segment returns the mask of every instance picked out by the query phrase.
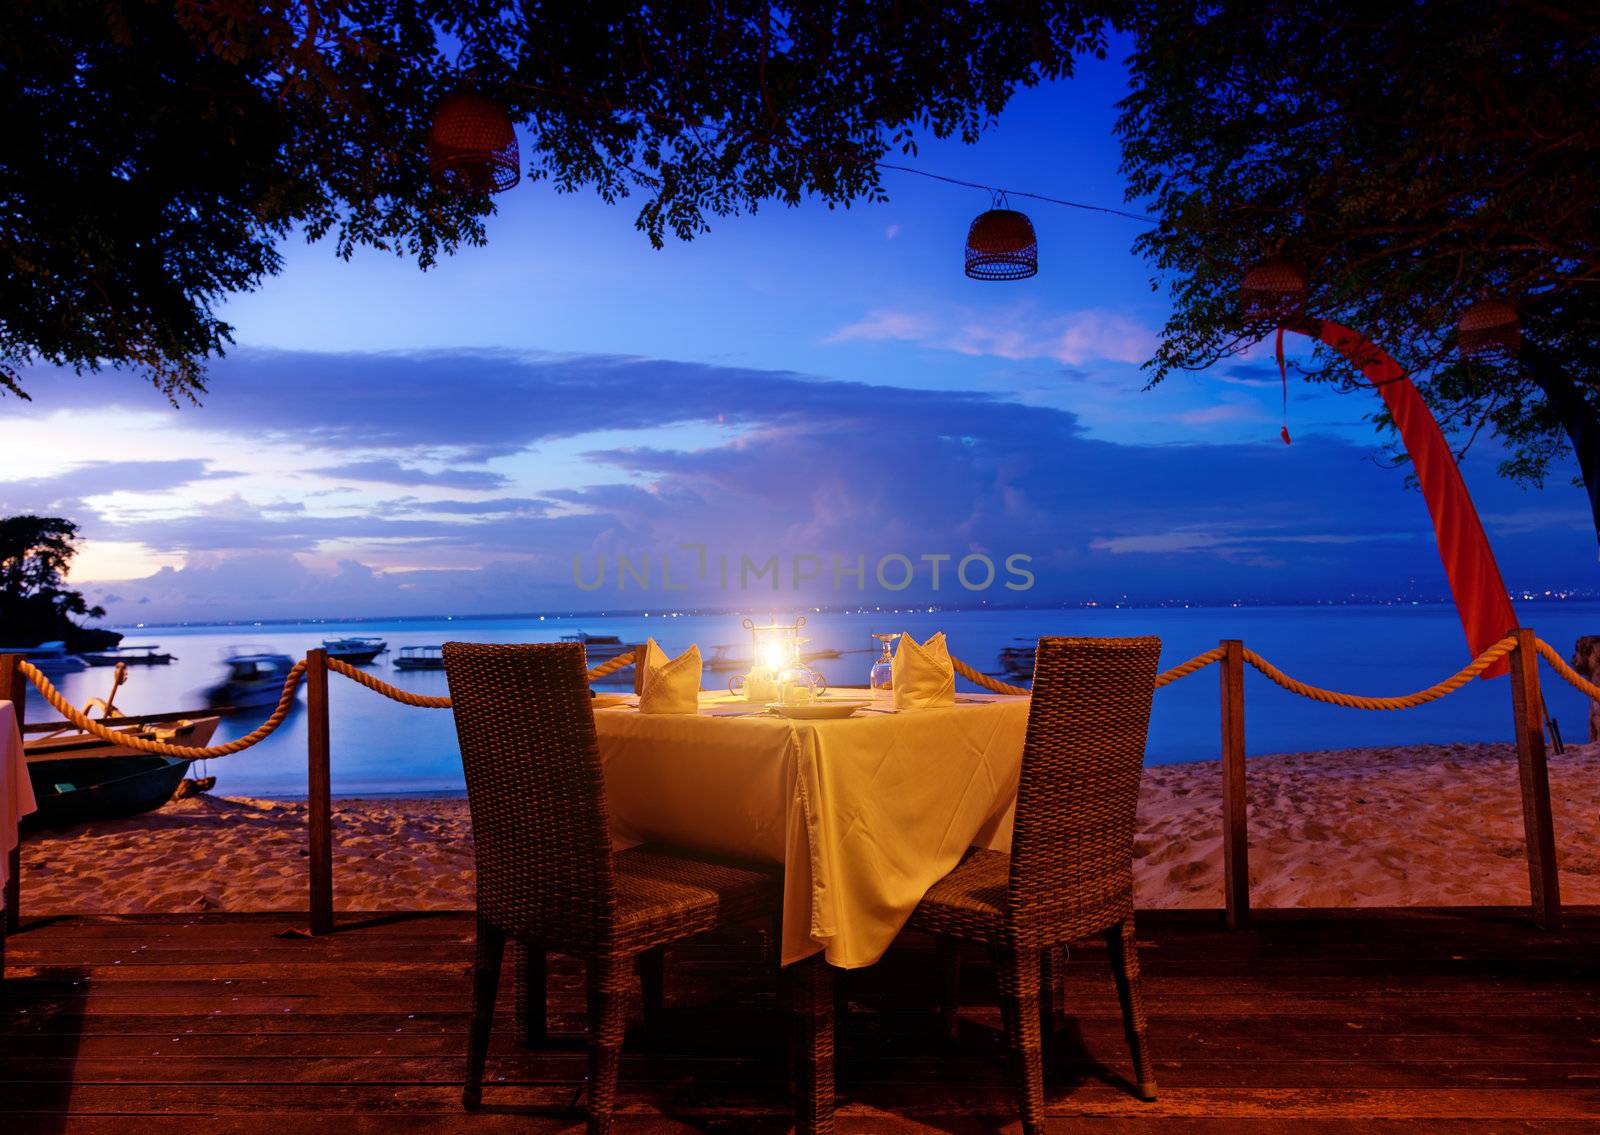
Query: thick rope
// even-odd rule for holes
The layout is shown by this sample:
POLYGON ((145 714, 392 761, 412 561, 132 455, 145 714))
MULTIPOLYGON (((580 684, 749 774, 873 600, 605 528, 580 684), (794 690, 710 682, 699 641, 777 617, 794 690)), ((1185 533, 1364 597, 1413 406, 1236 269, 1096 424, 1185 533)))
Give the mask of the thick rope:
MULTIPOLYGON (((451 708, 452 702, 448 696, 430 696, 413 693, 386 682, 367 672, 335 658, 327 658, 326 663, 328 669, 353 680, 371 690, 399 703, 420 708, 451 708)), ((628 651, 594 668, 587 671, 587 679, 592 682, 633 663, 635 651, 628 651)))
POLYGON ((1268 678, 1290 692, 1321 702, 1355 709, 1385 711, 1412 708, 1441 698, 1460 688, 1514 649, 1517 643, 1516 636, 1507 636, 1488 648, 1466 667, 1435 685, 1408 695, 1396 697, 1369 697, 1347 694, 1315 687, 1288 676, 1250 649, 1243 650, 1243 659, 1268 678))
POLYGON ((1600 700, 1600 687, 1579 675, 1553 647, 1542 639, 1535 639, 1535 645, 1537 650, 1560 676, 1582 693, 1594 700, 1600 700))
POLYGON ((1219 646, 1201 654, 1163 672, 1155 677, 1154 686, 1158 689, 1221 660, 1225 653, 1224 648, 1219 646))
POLYGON ((66 719, 83 731, 120 746, 154 754, 192 760, 200 760, 229 755, 251 747, 275 731, 289 713, 306 667, 302 659, 289 672, 277 705, 270 716, 258 727, 240 738, 221 744, 202 748, 182 746, 140 737, 108 727, 104 723, 90 718, 69 702, 38 668, 24 660, 17 668, 39 691, 50 705, 66 719))
POLYGON ((962 660, 952 657, 953 669, 975 684, 995 692, 1004 694, 1030 696, 1031 690, 1004 682, 981 673, 962 660))
POLYGON ((338 673, 390 699, 403 704, 423 708, 450 708, 452 703, 448 696, 430 696, 413 693, 386 682, 339 659, 329 657, 325 661, 329 671, 338 673))

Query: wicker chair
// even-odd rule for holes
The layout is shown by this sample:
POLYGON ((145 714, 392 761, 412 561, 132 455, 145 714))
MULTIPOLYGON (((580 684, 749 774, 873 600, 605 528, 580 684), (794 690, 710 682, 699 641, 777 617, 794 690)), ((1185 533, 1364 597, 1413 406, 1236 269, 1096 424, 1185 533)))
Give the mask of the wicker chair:
POLYGON ((1039 640, 1010 855, 978 849, 926 893, 909 925, 939 937, 947 1025, 954 1021, 958 956, 952 941, 979 942, 992 950, 1000 1001, 1026 1135, 1045 1132, 1041 1024, 1053 1020, 1054 981, 1040 978, 1061 946, 1101 933, 1106 939, 1141 1099, 1155 1099, 1156 1083, 1146 1044, 1133 918, 1132 848, 1141 773, 1160 645, 1158 638, 1105 639, 1046 637, 1039 640))
POLYGON ((613 1115, 626 1005, 636 959, 645 958, 646 1002, 659 1001, 660 948, 727 923, 772 916, 780 904, 777 875, 647 846, 614 854, 582 645, 489 645, 447 643, 442 651, 465 774, 475 845, 477 876, 477 935, 464 1106, 479 1106, 491 1022, 507 938, 524 945, 542 1025, 544 1003, 543 966, 546 950, 582 957, 586 961, 589 1019, 588 1130, 595 1135, 608 1131, 613 1115))

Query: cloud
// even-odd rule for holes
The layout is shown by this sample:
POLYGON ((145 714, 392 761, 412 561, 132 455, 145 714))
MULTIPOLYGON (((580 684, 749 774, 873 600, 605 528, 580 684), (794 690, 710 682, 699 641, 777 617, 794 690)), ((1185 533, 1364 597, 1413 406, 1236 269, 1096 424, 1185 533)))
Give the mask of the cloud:
MULTIPOLYGON (((1035 602, 1067 602, 1117 593, 1149 598, 1292 598, 1384 589, 1400 578, 1445 593, 1424 500, 1404 487, 1403 473, 1374 465, 1366 448, 1328 437, 1254 444, 1126 445, 1089 436, 1071 412, 980 391, 915 389, 659 360, 435 353, 400 357, 267 352, 213 376, 218 396, 189 420, 266 445, 279 479, 254 474, 242 492, 182 511, 122 509, 94 535, 188 558, 188 566, 110 588, 140 618, 185 618, 184 595, 222 611, 229 578, 239 618, 340 611, 366 614, 581 609, 618 604, 619 595, 581 593, 572 581, 573 557, 655 556, 694 544, 714 555, 857 557, 1028 553, 1034 557, 1035 602), (436 462, 471 448, 517 447, 492 498, 363 497, 355 491, 326 494, 305 475, 356 464, 417 488, 455 487, 436 478, 477 471, 436 462), (304 374, 345 376, 336 398, 280 398, 304 374), (397 381, 443 395, 416 402, 409 416, 390 413, 397 381), (360 440, 359 456, 330 464, 331 439, 360 440), (271 405, 273 418, 258 429, 244 409, 271 405), (294 561, 296 574, 278 580, 264 564, 294 561), (561 447, 559 478, 540 454, 561 447), (564 436, 606 439, 553 447, 564 436)), ((1570 524, 1582 493, 1564 488, 1537 499, 1489 476, 1473 481, 1514 588, 1566 584, 1590 569, 1591 543, 1570 524), (1494 523, 1524 518, 1523 531, 1494 523)), ((174 485, 215 473, 197 461, 73 470, 45 494, 133 482, 174 485)), ((674 602, 734 606, 741 600, 701 581, 674 602)), ((662 596, 628 594, 635 607, 662 596)))
POLYGON ((902 231, 900 224, 890 224, 885 230, 884 236, 886 240, 894 240, 902 231))
POLYGON ((1230 401, 1180 413, 1176 416, 1178 421, 1191 426, 1200 426, 1239 421, 1262 420, 1267 416, 1256 406, 1247 402, 1230 401))
POLYGON ((234 477, 240 475, 231 471, 213 470, 205 460, 185 458, 166 460, 90 461, 53 475, 13 480, 8 484, 0 484, 0 507, 10 512, 31 512, 46 511, 66 505, 77 505, 85 498, 121 491, 144 492, 171 490, 204 480, 234 477))
POLYGON ((974 356, 991 356, 1010 360, 1049 359, 1075 367, 1098 359, 1139 365, 1153 352, 1157 339, 1154 332, 1120 313, 1095 308, 1053 316, 1041 316, 1028 306, 980 312, 965 308, 952 308, 940 311, 872 310, 865 317, 834 332, 824 342, 897 341, 974 356))
POLYGON ((373 459, 311 469, 307 472, 333 479, 410 486, 430 486, 470 490, 492 490, 504 487, 509 481, 505 475, 491 471, 448 468, 433 473, 392 459, 373 459))

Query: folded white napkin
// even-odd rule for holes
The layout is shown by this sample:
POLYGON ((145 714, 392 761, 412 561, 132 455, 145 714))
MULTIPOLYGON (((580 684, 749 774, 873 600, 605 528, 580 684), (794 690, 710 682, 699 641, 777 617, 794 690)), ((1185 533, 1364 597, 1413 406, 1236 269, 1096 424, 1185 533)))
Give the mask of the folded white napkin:
POLYGON ((670 660, 653 638, 646 641, 643 663, 643 675, 640 687, 640 713, 692 714, 697 712, 702 675, 702 659, 697 645, 692 645, 682 654, 670 660))
POLYGON ((892 662, 892 693, 896 709, 906 709, 955 705, 954 672, 944 632, 937 632, 924 643, 918 644, 910 634, 902 633, 898 640, 892 662))

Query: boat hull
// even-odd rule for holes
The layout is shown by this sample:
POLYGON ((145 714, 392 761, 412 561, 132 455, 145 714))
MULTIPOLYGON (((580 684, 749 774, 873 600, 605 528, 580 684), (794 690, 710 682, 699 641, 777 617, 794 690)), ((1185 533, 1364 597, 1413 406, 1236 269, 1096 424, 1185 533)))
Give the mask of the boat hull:
POLYGON ((26 826, 65 827, 91 821, 125 818, 158 809, 171 799, 192 763, 186 759, 144 754, 98 757, 67 757, 29 762, 28 769, 38 808, 25 822, 26 826))

